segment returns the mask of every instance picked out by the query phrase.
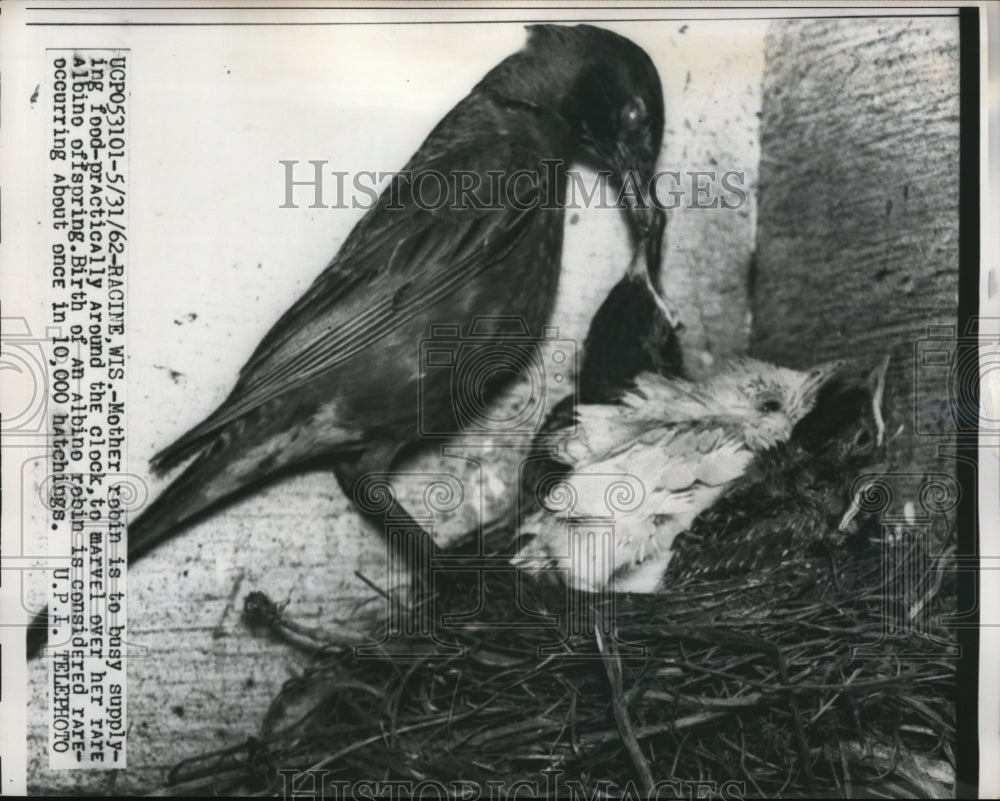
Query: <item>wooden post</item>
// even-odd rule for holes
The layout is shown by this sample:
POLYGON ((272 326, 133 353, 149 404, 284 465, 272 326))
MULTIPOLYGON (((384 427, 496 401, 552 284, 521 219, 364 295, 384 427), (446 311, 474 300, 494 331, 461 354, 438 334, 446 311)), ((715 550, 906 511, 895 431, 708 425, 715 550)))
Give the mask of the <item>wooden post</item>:
MULTIPOLYGON (((762 108, 760 186, 756 259, 751 288, 753 315, 751 353, 795 368, 838 356, 874 362, 891 352, 886 399, 887 427, 893 458, 898 472, 953 471, 953 465, 939 457, 938 446, 953 444, 947 364, 918 364, 928 335, 936 335, 943 363, 955 346, 958 284, 959 114, 958 18, 905 18, 810 19, 774 22, 767 36, 762 108)), ((920 478, 896 478, 896 503, 912 499, 920 478)))

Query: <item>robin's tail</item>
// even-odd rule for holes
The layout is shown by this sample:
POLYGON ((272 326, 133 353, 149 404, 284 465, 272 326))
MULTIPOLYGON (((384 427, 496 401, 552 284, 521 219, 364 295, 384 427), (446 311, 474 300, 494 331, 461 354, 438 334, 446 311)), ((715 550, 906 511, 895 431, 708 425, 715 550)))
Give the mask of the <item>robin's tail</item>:
POLYGON ((209 509, 222 502, 247 485, 253 476, 238 476, 234 471, 219 463, 210 449, 194 462, 128 524, 128 555, 130 563, 145 555, 175 535, 209 509))
MULTIPOLYGON (((191 465, 133 520, 129 521, 127 533, 129 562, 139 558, 181 531, 187 525, 211 507, 221 502, 240 487, 230 477, 227 481, 225 472, 214 478, 208 468, 217 462, 206 452, 191 465)), ((48 612, 45 608, 29 625, 27 639, 27 655, 29 660, 37 656, 47 641, 48 612)))
MULTIPOLYGON (((270 478, 284 466, 270 453, 262 453, 267 444, 254 443, 251 438, 240 436, 240 432, 224 432, 221 436, 204 451, 150 504, 133 520, 129 520, 127 532, 129 563, 141 558, 200 518, 237 494, 270 478)), ((47 639, 48 612, 44 610, 28 625, 28 659, 38 656, 47 639)))

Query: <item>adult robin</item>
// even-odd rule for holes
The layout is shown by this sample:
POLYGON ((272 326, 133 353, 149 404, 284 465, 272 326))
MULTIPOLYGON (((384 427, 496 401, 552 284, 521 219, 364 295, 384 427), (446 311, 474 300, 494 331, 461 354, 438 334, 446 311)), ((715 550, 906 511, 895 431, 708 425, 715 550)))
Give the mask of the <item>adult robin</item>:
MULTIPOLYGON (((658 275, 664 212, 650 201, 650 188, 663 133, 664 111, 659 76, 649 56, 629 39, 595 26, 531 25, 526 46, 497 65, 440 122, 351 233, 309 289, 275 324, 246 363, 232 392, 215 412, 153 458, 152 467, 161 472, 195 459, 128 528, 129 559, 140 557, 221 503, 285 471, 320 460, 330 465, 350 496, 365 473, 388 471, 400 449, 418 438, 418 421, 438 432, 449 424, 458 399, 447 371, 423 371, 417 346, 435 324, 453 324, 466 333, 474 318, 519 317, 527 331, 538 336, 553 307, 561 264, 567 168, 579 162, 607 171, 617 186, 636 250, 644 254, 649 274, 658 275)), ((481 398, 495 395, 512 376, 507 369, 474 388, 481 398)), ((29 654, 37 654, 45 635, 45 613, 29 629, 29 654)))

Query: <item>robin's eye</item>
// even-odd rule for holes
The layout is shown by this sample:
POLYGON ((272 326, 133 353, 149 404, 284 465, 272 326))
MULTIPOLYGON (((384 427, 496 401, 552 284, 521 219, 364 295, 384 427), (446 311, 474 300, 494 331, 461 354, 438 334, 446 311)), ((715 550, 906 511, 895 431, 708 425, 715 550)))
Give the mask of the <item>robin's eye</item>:
POLYGON ((864 449, 869 447, 874 439, 871 434, 866 428, 858 433, 855 438, 855 446, 859 449, 864 449))
POLYGON ((641 99, 636 98, 625 105, 621 113, 622 123, 625 128, 633 128, 641 124, 645 117, 645 107, 641 99))
POLYGON ((761 403, 758 408, 763 413, 774 413, 780 411, 782 407, 780 401, 775 399, 770 399, 761 403))

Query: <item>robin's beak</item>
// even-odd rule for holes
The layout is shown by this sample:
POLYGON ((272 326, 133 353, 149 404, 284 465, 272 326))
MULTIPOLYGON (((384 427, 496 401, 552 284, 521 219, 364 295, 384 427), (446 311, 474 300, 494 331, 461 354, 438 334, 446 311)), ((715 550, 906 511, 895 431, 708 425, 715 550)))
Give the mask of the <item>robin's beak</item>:
MULTIPOLYGON (((618 166, 619 180, 623 188, 622 198, 630 230, 636 242, 643 243, 661 239, 665 227, 666 217, 664 210, 654 203, 650 191, 650 180, 645 176, 653 171, 631 169, 618 166)), ((659 250, 655 254, 657 258, 655 269, 650 269, 651 275, 659 276, 659 250)))
POLYGON ((640 187, 639 197, 630 194, 625 197, 626 206, 625 210, 636 249, 636 258, 633 265, 641 258, 644 263, 645 272, 659 307, 672 328, 680 328, 681 322, 679 310, 662 292, 660 285, 663 239, 666 223, 666 212, 649 201, 646 187, 640 187))
MULTIPOLYGON (((636 256, 629 270, 634 271, 640 258, 644 260, 646 276, 658 306, 672 329, 681 328, 681 317, 678 309, 661 291, 662 242, 666 224, 666 211, 654 201, 651 190, 661 137, 656 137, 654 141, 645 145, 628 145, 620 141, 616 148, 603 157, 603 163, 611 167, 622 189, 622 201, 636 256)), ((602 154, 590 137, 587 143, 599 158, 602 154)))

